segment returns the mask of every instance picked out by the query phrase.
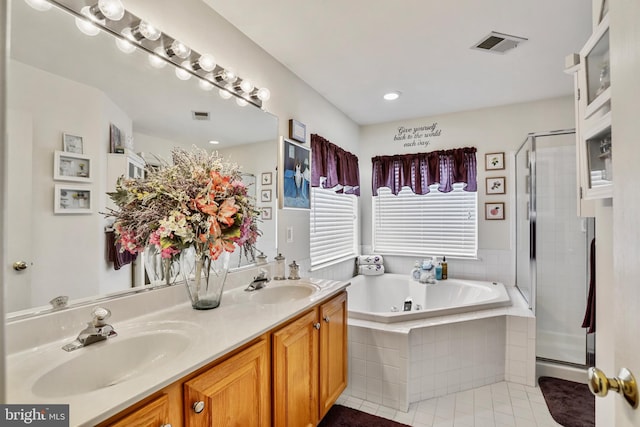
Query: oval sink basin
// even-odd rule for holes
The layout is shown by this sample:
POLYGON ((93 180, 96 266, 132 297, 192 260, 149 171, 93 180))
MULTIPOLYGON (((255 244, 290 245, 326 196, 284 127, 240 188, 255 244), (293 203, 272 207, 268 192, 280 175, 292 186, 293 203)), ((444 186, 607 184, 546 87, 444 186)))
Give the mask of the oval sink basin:
POLYGON ((90 392, 112 386, 124 382, 170 361, 185 351, 191 343, 190 337, 184 331, 172 331, 165 330, 140 333, 126 338, 119 336, 74 351, 73 358, 53 368, 37 379, 32 388, 33 394, 45 398, 55 398, 90 392))
POLYGON ((304 282, 286 283, 280 284, 276 281, 272 281, 263 288, 253 291, 248 292, 241 289, 232 291, 226 298, 223 296, 223 303, 227 297, 234 303, 275 304, 286 303, 309 297, 319 290, 318 286, 308 282, 304 282))

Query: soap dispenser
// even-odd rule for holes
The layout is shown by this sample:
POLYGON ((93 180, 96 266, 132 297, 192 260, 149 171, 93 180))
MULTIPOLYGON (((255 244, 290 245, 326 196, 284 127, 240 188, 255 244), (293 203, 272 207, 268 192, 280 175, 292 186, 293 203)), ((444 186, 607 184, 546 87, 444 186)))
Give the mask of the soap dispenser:
POLYGON ((446 280, 448 277, 448 265, 446 261, 446 256, 443 256, 443 259, 441 264, 442 270, 442 280, 446 280))
POLYGON ((283 254, 279 254, 273 259, 275 260, 275 264, 274 269, 275 271, 273 279, 276 280, 285 280, 285 257, 281 255, 283 254))
POLYGON ((299 272, 299 265, 295 263, 297 262, 294 260, 289 266, 289 274, 288 279, 291 280, 296 280, 300 279, 299 272))

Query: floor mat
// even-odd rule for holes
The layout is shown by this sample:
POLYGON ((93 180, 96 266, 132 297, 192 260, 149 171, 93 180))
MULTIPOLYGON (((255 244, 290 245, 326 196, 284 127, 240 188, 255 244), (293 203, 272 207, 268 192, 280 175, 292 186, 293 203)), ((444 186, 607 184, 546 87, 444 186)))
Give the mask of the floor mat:
POLYGON ((553 419, 564 427, 591 427, 595 426, 595 396, 592 395, 587 385, 566 380, 549 377, 540 377, 538 383, 553 419))
POLYGON ((354 409, 339 405, 333 405, 319 424, 318 427, 408 427, 407 425, 373 415, 354 409))

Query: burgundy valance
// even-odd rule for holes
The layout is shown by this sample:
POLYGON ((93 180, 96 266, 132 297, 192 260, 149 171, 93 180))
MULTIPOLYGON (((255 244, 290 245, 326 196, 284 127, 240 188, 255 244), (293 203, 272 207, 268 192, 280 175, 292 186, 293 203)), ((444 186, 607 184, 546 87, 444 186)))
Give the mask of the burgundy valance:
POLYGON ((327 189, 333 189, 338 192, 360 196, 359 169, 358 159, 357 156, 345 150, 316 134, 311 134, 312 170, 311 185, 314 187, 319 187, 327 189))
POLYGON ((465 183, 464 191, 477 192, 477 182, 476 147, 466 147, 457 149, 437 151, 426 153, 372 157, 372 185, 373 195, 377 196, 377 190, 381 187, 389 187, 393 194, 397 194, 404 187, 410 187, 415 194, 429 194, 429 185, 439 183, 438 190, 442 192, 450 192, 454 183, 465 183))

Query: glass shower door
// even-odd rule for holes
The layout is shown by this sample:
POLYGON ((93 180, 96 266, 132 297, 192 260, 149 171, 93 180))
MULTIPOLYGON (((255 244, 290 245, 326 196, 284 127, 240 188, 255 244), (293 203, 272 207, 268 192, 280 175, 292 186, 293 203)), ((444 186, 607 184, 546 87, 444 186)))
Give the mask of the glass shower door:
POLYGON ((532 145, 533 139, 530 135, 516 154, 516 271, 516 284, 521 293, 528 303, 530 308, 534 308, 534 301, 535 295, 532 291, 532 277, 533 271, 532 267, 531 226, 530 215, 531 169, 530 160, 532 152, 532 145))

